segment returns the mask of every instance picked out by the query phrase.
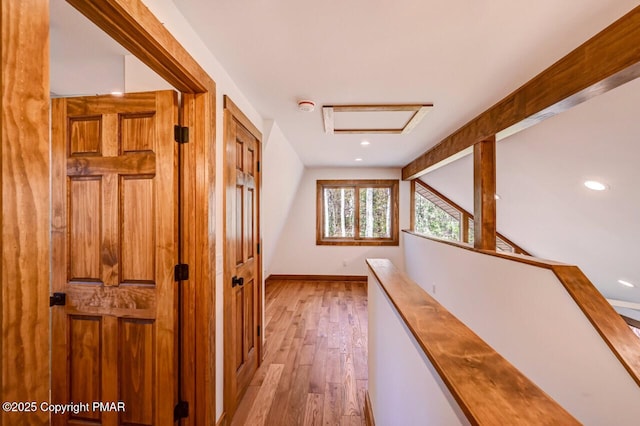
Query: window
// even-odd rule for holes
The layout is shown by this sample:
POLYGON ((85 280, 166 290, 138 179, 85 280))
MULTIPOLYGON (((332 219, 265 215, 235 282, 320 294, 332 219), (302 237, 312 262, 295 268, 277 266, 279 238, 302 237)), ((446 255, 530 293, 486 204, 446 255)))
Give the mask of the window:
MULTIPOLYGON (((465 242, 473 245, 474 239, 474 220, 471 214, 425 183, 419 180, 412 180, 413 203, 412 220, 412 228, 415 232, 448 240, 465 242)), ((528 254, 502 235, 496 234, 496 251, 528 254)))
POLYGON ((461 241, 460 230, 460 226, 461 212, 437 196, 423 185, 417 184, 415 187, 415 201, 414 208, 415 232, 422 233, 444 239, 457 241, 461 241))
POLYGON ((399 180, 317 180, 317 218, 316 241, 317 245, 398 245, 399 238, 398 213, 398 196, 399 180))

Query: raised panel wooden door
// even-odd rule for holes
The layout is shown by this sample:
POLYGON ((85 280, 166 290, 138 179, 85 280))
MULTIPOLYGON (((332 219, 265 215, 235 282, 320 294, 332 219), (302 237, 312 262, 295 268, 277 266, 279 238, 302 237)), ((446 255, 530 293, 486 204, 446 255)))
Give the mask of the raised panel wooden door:
POLYGON ((232 175, 228 180, 227 201, 232 207, 231 229, 227 236, 227 241, 234 279, 230 282, 225 284, 228 295, 230 327, 226 327, 227 332, 232 333, 231 341, 233 357, 232 367, 232 393, 237 401, 246 389, 258 366, 258 321, 260 298, 257 254, 258 234, 258 194, 257 179, 259 155, 259 142, 251 133, 235 120, 230 120, 231 127, 227 134, 227 152, 231 157, 227 159, 236 167, 229 167, 232 175))
POLYGON ((169 425, 174 423, 173 411, 177 401, 177 302, 173 268, 177 262, 177 150, 172 133, 178 118, 177 92, 169 91, 123 95, 54 99, 52 111, 52 196, 53 291, 66 293, 66 305, 52 307, 52 401, 57 404, 90 403, 89 409, 52 416, 53 425, 169 425), (124 402, 125 411, 93 411, 93 401, 106 402, 124 402))

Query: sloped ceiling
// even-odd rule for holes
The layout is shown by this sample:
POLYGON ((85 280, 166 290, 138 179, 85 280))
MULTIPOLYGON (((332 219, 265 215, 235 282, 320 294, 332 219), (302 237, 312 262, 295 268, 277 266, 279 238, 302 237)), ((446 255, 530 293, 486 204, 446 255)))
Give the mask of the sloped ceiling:
POLYGON ((264 118, 275 120, 307 166, 402 166, 521 85, 637 5, 638 0, 542 0, 536 1, 490 0, 396 0, 325 0, 321 1, 295 0, 172 0, 264 118), (326 135, 323 130, 321 110, 307 114, 296 111, 296 100, 309 98, 318 104, 381 103, 410 103, 433 102, 435 107, 410 135, 326 135), (358 144, 365 137, 372 142, 366 149, 358 144), (354 164, 355 157, 365 160, 354 164))
MULTIPOLYGON (((638 265, 638 242, 640 238, 640 166, 640 120, 638 114, 640 102, 640 78, 497 143, 497 193, 502 197, 497 202, 498 230, 536 256, 578 265, 607 298, 640 303, 640 269, 638 265), (609 185, 609 189, 601 192, 588 190, 582 183, 586 180, 597 180, 609 185), (617 283, 620 278, 636 284, 636 288, 628 288, 617 283)), ((472 156, 466 156, 421 178, 467 209, 473 211, 473 185, 472 156)))

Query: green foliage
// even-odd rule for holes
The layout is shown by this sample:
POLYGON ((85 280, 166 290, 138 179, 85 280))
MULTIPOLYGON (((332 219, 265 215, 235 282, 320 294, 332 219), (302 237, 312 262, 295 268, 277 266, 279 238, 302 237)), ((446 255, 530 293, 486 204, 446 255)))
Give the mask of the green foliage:
POLYGON ((359 192, 360 210, 359 232, 361 238, 390 238, 390 214, 391 192, 389 188, 361 188, 359 192))
POLYGON ((426 234, 445 239, 458 241, 460 233, 460 225, 459 220, 453 217, 430 201, 417 193, 415 195, 415 231, 426 234))
MULTIPOLYGON (((359 202, 359 238, 389 238, 391 231, 391 190, 387 188, 360 188, 357 201, 359 202)), ((323 194, 324 200, 323 204, 325 221, 324 226, 324 236, 330 238, 354 238, 355 230, 355 188, 351 187, 325 188, 323 194)))
POLYGON ((354 232, 355 204, 354 205, 355 192, 355 188, 325 188, 324 191, 325 224, 324 237, 335 238, 354 238, 354 232))

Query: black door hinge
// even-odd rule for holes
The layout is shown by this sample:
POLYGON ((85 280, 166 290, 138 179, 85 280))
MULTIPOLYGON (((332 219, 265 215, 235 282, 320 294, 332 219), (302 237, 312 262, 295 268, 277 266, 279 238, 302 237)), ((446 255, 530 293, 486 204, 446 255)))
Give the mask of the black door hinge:
POLYGON ((175 124, 174 129, 174 138, 176 142, 181 143, 188 143, 189 141, 189 128, 187 127, 183 127, 175 124))
POLYGON ((174 422, 179 420, 182 419, 189 417, 189 403, 185 401, 179 401, 177 405, 175 406, 174 411, 174 422))
POLYGON ((66 305, 66 294, 57 292, 50 296, 50 307, 57 306, 62 306, 66 305))
POLYGON ((257 243, 257 254, 260 255, 260 243, 257 243))
POLYGON ((257 163, 257 172, 260 172, 261 165, 259 160, 257 163))
POLYGON ((177 264, 174 268, 174 280, 177 281, 184 281, 189 279, 189 265, 187 264, 177 264))
POLYGON ((257 335, 259 338, 261 334, 261 330, 260 326, 257 326, 257 335))

